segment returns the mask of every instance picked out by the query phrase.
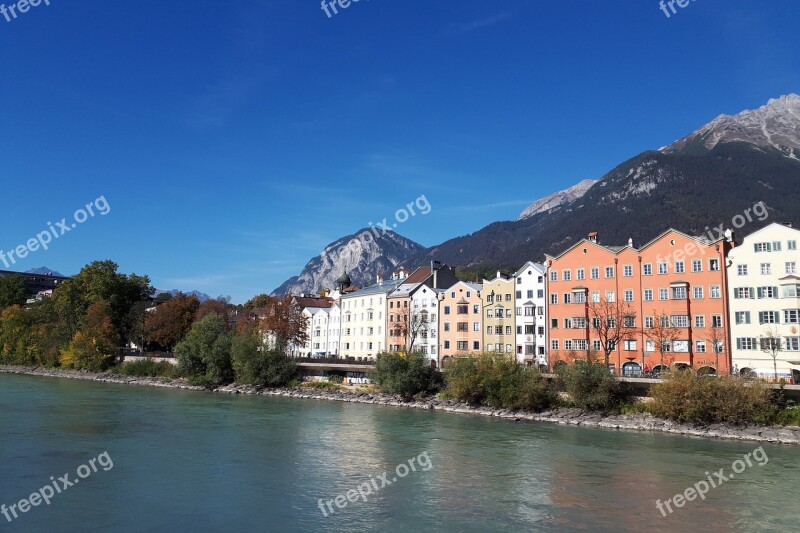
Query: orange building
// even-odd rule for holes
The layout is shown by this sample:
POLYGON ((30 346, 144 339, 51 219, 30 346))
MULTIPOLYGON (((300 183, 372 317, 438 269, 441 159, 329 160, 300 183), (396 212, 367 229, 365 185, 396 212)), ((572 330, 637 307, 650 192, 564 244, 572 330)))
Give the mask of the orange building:
POLYGON ((692 237, 672 229, 637 249, 630 239, 627 246, 603 246, 595 232, 558 256, 547 256, 548 276, 548 310, 551 363, 589 356, 602 360, 604 353, 598 319, 599 309, 624 309, 624 329, 630 334, 615 345, 611 343, 610 365, 614 373, 633 376, 649 371, 660 372, 665 367, 687 367, 710 373, 728 374, 730 370, 729 331, 725 259, 732 243, 722 239, 712 241, 705 237, 692 237), (664 339, 662 349, 658 350, 655 339, 664 339))
POLYGON ((440 352, 443 364, 455 356, 479 353, 483 352, 482 339, 482 310, 481 294, 482 286, 475 283, 460 282, 445 290, 439 296, 440 302, 440 352))

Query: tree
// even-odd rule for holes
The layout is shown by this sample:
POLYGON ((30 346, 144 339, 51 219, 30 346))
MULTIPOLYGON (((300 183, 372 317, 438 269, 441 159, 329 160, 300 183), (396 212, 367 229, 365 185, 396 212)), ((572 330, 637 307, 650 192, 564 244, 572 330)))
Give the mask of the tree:
POLYGON ((238 383, 276 387, 285 386, 295 377, 297 370, 295 363, 281 352, 273 350, 268 350, 262 334, 256 328, 250 328, 235 335, 232 344, 231 355, 235 378, 238 383))
POLYGON ((16 275, 10 275, 8 276, 0 277, 0 309, 17 305, 24 305, 26 301, 25 295, 26 291, 24 280, 22 276, 16 275))
POLYGON ((274 298, 266 294, 260 294, 255 296, 249 300, 244 304, 244 309, 250 311, 259 308, 268 307, 274 298))
POLYGON ((773 358, 774 379, 777 383, 778 378, 777 367, 777 358, 783 350, 782 348, 780 336, 776 328, 768 327, 764 329, 764 334, 759 337, 759 342, 761 351, 768 354, 773 358))
POLYGON ((404 355, 396 353, 384 353, 378 354, 375 371, 371 376, 380 389, 389 394, 396 394, 408 399, 420 394, 426 394, 436 392, 441 384, 441 375, 427 364, 425 356, 419 352, 411 352, 404 355))
POLYGON ((618 345, 626 340, 633 339, 638 331, 635 324, 636 314, 632 306, 626 302, 619 303, 614 299, 603 298, 589 303, 589 315, 591 323, 591 327, 595 332, 601 343, 606 368, 609 368, 611 353, 616 350, 618 345))
POLYGON ((715 355, 715 367, 718 372, 719 370, 719 360, 720 354, 724 352, 725 341, 724 330, 722 327, 712 326, 709 331, 708 341, 711 345, 713 352, 715 355))
POLYGON ((672 326, 670 316, 666 314, 658 314, 654 309, 653 324, 650 328, 643 328, 643 334, 654 343, 656 350, 660 357, 660 365, 663 371, 666 362, 669 368, 674 358, 670 352, 666 352, 664 347, 672 347, 673 342, 679 338, 681 333, 680 329, 672 326), (666 356, 667 360, 665 361, 665 353, 670 353, 670 355, 666 356))
POLYGON ((220 298, 208 300, 200 304, 195 316, 195 321, 201 320, 206 316, 212 313, 215 313, 227 320, 229 319, 231 306, 230 305, 229 299, 220 297, 220 298))
POLYGON ((418 337, 429 330, 430 326, 429 314, 427 310, 422 310, 413 308, 413 302, 408 302, 412 305, 397 310, 396 314, 396 320, 394 328, 395 336, 405 339, 405 350, 409 352, 414 351, 414 345, 418 337))
POLYGON ((233 381, 233 369, 231 360, 232 333, 223 318, 215 314, 210 314, 192 326, 187 336, 176 346, 175 351, 181 372, 190 376, 205 378, 211 384, 216 385, 233 381))
POLYGON ((163 350, 172 351, 180 341, 184 339, 191 329, 200 303, 196 296, 190 296, 180 293, 145 316, 145 332, 148 342, 154 343, 163 350))
POLYGON ((290 295, 283 297, 269 297, 263 301, 266 305, 261 307, 258 314, 259 328, 269 339, 269 348, 283 352, 292 346, 299 346, 305 344, 309 338, 307 330, 308 318, 302 314, 302 309, 292 303, 290 295))
POLYGON ((62 363, 66 366, 93 371, 104 370, 110 366, 114 358, 119 340, 116 329, 112 323, 110 306, 105 301, 98 301, 90 306, 87 312, 82 329, 75 333, 67 349, 63 352, 62 363))
POLYGON ((81 328, 83 317, 90 306, 99 301, 106 301, 113 326, 117 329, 118 338, 128 339, 129 317, 130 311, 135 303, 150 298, 154 290, 150 285, 149 277, 117 273, 118 265, 112 261, 96 261, 86 266, 73 278, 65 281, 55 290, 54 297, 59 313, 73 335, 81 328))

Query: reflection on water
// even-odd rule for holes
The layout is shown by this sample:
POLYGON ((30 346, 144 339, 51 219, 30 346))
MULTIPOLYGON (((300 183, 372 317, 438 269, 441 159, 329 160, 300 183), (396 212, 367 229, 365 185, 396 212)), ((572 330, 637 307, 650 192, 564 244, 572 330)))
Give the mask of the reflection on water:
POLYGON ((665 518, 656 510, 656 500, 667 500, 705 477, 704 472, 730 466, 732 461, 758 446, 752 444, 504 421, 481 417, 332 402, 233 396, 54 379, 0 375, 0 503, 10 504, 30 495, 54 475, 62 475, 105 450, 115 459, 115 468, 106 475, 96 476, 54 499, 49 507, 34 508, 12 524, 18 531, 40 531, 48 527, 61 531, 221 531, 535 531, 701 531, 795 531, 794 505, 800 493, 797 482, 800 448, 765 446, 770 463, 754 467, 665 518), (369 496, 368 501, 352 502, 325 518, 317 502, 331 499, 385 473, 425 451, 430 455, 433 469, 414 472, 369 496))

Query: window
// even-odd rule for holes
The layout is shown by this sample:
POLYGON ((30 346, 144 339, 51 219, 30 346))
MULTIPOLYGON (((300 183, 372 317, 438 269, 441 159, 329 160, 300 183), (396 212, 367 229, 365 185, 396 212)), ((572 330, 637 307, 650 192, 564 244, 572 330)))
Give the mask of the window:
POLYGON ((703 299, 704 297, 704 290, 702 286, 697 286, 693 287, 693 296, 695 300, 703 299))
POLYGON ((528 290, 527 293, 527 298, 529 298, 529 299, 534 297, 534 291, 532 290, 528 290))
POLYGON ((571 281, 571 271, 569 270, 564 270, 562 274, 562 277, 563 281, 571 281))
POLYGON ((605 267, 605 277, 608 278, 614 278, 614 267, 612 267, 608 266, 610 267, 605 267))
POLYGON ((444 343, 443 349, 448 350, 450 349, 450 342, 449 340, 445 340, 444 343))
POLYGON ((757 289, 758 299, 767 299, 778 298, 778 291, 777 287, 771 287, 760 287, 757 289))
POLYGON ((644 289, 644 301, 653 301, 653 290, 651 289, 644 289))
POLYGON ((477 351, 478 350, 480 350, 480 341, 473 341, 473 349, 477 351))
POLYGON ((692 272, 702 272, 702 260, 698 259, 694 259, 693 261, 692 259, 692 272))
POLYGON ((570 304, 572 295, 569 293, 565 293, 564 296, 564 303, 566 304, 570 304))
POLYGON ((643 275, 647 276, 652 275, 652 264, 647 263, 642 265, 643 271, 643 275))
POLYGON ((522 299, 522 291, 516 291, 516 298, 518 299, 522 299))
POLYGON ((756 350, 756 343, 757 339, 744 337, 744 338, 736 338, 737 344, 737 349, 742 350, 756 350))
POLYGON ((457 314, 461 315, 464 314, 468 314, 469 306, 467 305, 458 305, 457 308, 457 314))
MULTIPOLYGON (((785 349, 788 351, 800 351, 800 337, 785 337, 786 345, 785 349)), ((793 240, 789 242, 794 242, 793 240)))
POLYGON ((771 250, 771 244, 769 243, 755 243, 754 245, 754 249, 756 253, 766 252, 770 252, 771 250))
POLYGON ((796 298, 800 297, 800 285, 792 284, 794 285, 788 285, 784 286, 784 298, 796 298))
POLYGON ((572 319, 570 318, 565 318, 564 321, 564 328, 567 329, 571 329, 573 324, 572 319))
POLYGON ((585 317, 577 317, 572 320, 572 324, 573 328, 578 329, 586 329, 587 326, 587 322, 585 317))
POLYGON ((685 265, 684 261, 676 261, 675 264, 675 273, 679 274, 684 273, 685 273, 685 265))
POLYGON ((637 349, 637 342, 634 340, 625 340, 624 343, 624 350, 627 351, 636 351, 637 349))
POLYGON ((671 320, 672 326, 676 328, 689 328, 689 317, 685 315, 672 315, 671 320))
POLYGON ((706 342, 703 340, 699 340, 697 341, 696 342, 696 352, 699 353, 706 353, 706 342))
POLYGON ((751 316, 749 311, 740 311, 735 313, 735 322, 737 325, 746 324, 751 324, 751 316))
POLYGON ((474 304, 473 307, 473 314, 480 314, 480 304, 474 304))
POLYGON ((624 301, 627 302, 633 302, 634 300, 634 291, 631 289, 626 289, 624 292, 624 301))
POLYGON ((774 311, 765 311, 763 312, 759 312, 759 324, 774 324, 778 323, 779 319, 779 313, 774 311))
POLYGON ((592 349, 597 352, 599 352, 601 349, 601 342, 598 340, 593 340, 592 343, 592 349))
POLYGON ((466 298, 470 298, 471 296, 471 291, 466 291, 466 298))
POLYGON ((606 291, 606 301, 609 302, 615 302, 615 292, 613 291, 606 291))
POLYGON ((573 341, 571 340, 565 340, 564 346, 565 344, 565 350, 569 350, 568 351, 573 349, 573 341))
POLYGON ((522 279, 521 277, 517 277, 516 280, 517 285, 523 284, 522 283, 522 279))
POLYGON ((645 343, 646 348, 645 348, 647 352, 654 352, 655 350, 655 345, 654 341, 650 340, 646 340, 645 343))
POLYGON ((784 310, 784 323, 791 324, 795 324, 800 323, 800 310, 796 309, 791 309, 787 310, 784 310))
POLYGON ((556 318, 551 318, 551 329, 558 329, 558 319, 556 318))
POLYGON ((505 296, 505 300, 508 302, 512 301, 512 295, 510 294, 506 294, 505 296))
POLYGON ((709 262, 709 271, 715 272, 720 270, 719 264, 719 260, 717 259, 710 259, 709 262))
POLYGON ((551 350, 557 351, 559 348, 559 342, 557 339, 553 339, 552 341, 551 339, 551 350))
POLYGON ((631 265, 624 265, 623 270, 623 276, 626 277, 632 277, 633 275, 633 266, 631 265))
POLYGON ((644 324, 645 322, 645 328, 653 328, 654 326, 654 318, 650 316, 646 317, 645 316, 644 324))
POLYGON ((672 294, 671 298, 674 300, 683 300, 687 299, 687 288, 684 286, 678 286, 676 287, 672 287, 672 294))
POLYGON ((754 298, 754 296, 752 288, 746 287, 738 287, 734 289, 734 299, 749 299, 754 298))
POLYGON ((505 334, 508 335, 512 335, 512 326, 506 326, 505 330, 505 334))
POLYGON ((791 251, 797 250, 797 245, 795 240, 791 240, 786 244, 788 244, 787 249, 791 251))
POLYGON ((493 303, 494 299, 494 295, 490 293, 490 294, 487 295, 487 303, 493 303))
POLYGON ((771 270, 771 263, 761 263, 760 267, 760 271, 762 275, 771 275, 772 271, 771 270))
POLYGON ((444 322, 444 326, 443 324, 444 330, 446 332, 450 332, 451 330, 451 324, 448 322, 444 322))
POLYGON ((579 351, 586 351, 588 347, 587 340, 585 339, 576 339, 578 340, 574 340, 575 349, 579 351))
POLYGON ((524 330, 526 335, 533 335, 534 333, 534 325, 525 325, 524 330))
POLYGON ((592 302, 595 303, 599 303, 600 301, 600 293, 595 291, 595 292, 592 293, 592 302))
POLYGON ((457 350, 460 351, 467 351, 468 349, 468 341, 457 341, 457 350))
POLYGON ((781 251, 782 249, 781 242, 779 241, 774 241, 772 244, 773 251, 781 251))
POLYGON ((669 293, 668 289, 664 288, 660 288, 659 291, 659 299, 662 300, 668 300, 669 298, 669 293))
POLYGON ((445 315, 450 315, 451 310, 450 306, 444 306, 443 313, 445 315))
POLYGON ((635 316, 631 315, 627 315, 623 317, 624 328, 625 327, 630 328, 634 328, 636 327, 635 316))
POLYGON ((664 262, 659 262, 657 266, 658 266, 658 273, 659 275, 663 275, 668 274, 668 263, 664 262))
POLYGON ((475 332, 479 332, 481 331, 480 326, 480 322, 473 322, 473 331, 475 332))
POLYGON ((705 316, 703 315, 696 315, 695 314, 694 319, 695 328, 705 328, 705 316))
POLYGON ((586 303, 586 293, 584 292, 576 292, 578 293, 574 293, 574 302, 577 303, 586 303))
POLYGON ((741 276, 745 276, 748 275, 748 266, 746 265, 737 265, 737 275, 741 276))
POLYGON ((598 279, 600 276, 599 271, 599 267, 591 267, 590 271, 590 275, 591 279, 598 279))
POLYGON ((558 275, 557 271, 554 270, 550 272, 550 281, 553 282, 557 282, 558 280, 558 275))
POLYGON ((457 331, 460 332, 467 332, 468 330, 469 324, 466 322, 458 322, 457 325, 457 331))
POLYGON ((493 310, 491 309, 487 309, 487 318, 492 318, 493 316, 493 310))
POLYGON ((722 315, 712 315, 712 322, 711 327, 714 328, 722 328, 723 324, 722 315))
POLYGON ((718 299, 721 298, 721 291, 720 286, 716 285, 712 285, 711 287, 710 285, 710 298, 714 299, 718 299))
POLYGON ((792 261, 793 262, 786 262, 785 265, 785 273, 788 274, 797 274, 796 262, 792 261))
POLYGON ((525 306, 524 311, 525 316, 534 316, 534 311, 535 307, 533 306, 525 306))
POLYGON ((585 270, 584 268, 580 268, 576 270, 576 279, 579 280, 584 280, 585 278, 585 270))

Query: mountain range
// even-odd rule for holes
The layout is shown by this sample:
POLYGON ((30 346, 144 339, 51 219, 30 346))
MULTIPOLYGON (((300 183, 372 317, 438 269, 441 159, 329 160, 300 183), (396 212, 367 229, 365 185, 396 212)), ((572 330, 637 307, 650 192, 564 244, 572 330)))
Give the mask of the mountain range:
MULTIPOLYGON (((291 292, 301 287, 304 292, 315 292, 336 280, 332 273, 348 272, 356 285, 367 285, 376 273, 402 266, 412 268, 436 260, 459 267, 461 279, 476 279, 491 274, 498 268, 515 269, 528 260, 542 261, 545 253, 559 253, 593 231, 599 232, 601 240, 610 244, 624 244, 632 237, 637 244, 645 243, 671 227, 698 236, 721 224, 731 228, 732 218, 760 201, 767 205, 769 216, 764 220, 755 219, 739 230, 742 236, 774 221, 800 224, 800 96, 792 94, 770 101, 758 109, 718 117, 696 131, 663 148, 644 152, 622 163, 597 180, 584 180, 574 186, 541 199, 524 210, 516 220, 493 223, 471 234, 454 238, 427 249, 395 234, 392 239, 378 239, 364 256, 354 254, 335 260, 312 259, 298 277, 290 279, 274 292, 279 293, 291 292), (401 238, 407 245, 398 249, 395 242, 401 238)), ((346 237, 330 245, 334 250, 350 238, 346 237)))

